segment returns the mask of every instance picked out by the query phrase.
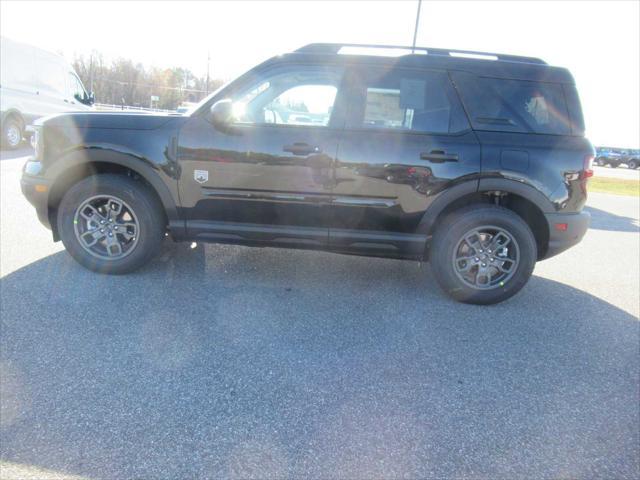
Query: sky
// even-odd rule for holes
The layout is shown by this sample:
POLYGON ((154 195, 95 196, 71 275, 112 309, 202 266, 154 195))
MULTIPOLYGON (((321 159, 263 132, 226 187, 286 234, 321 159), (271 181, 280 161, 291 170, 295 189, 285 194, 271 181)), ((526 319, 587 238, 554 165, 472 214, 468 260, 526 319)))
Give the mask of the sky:
MULTIPOLYGON (((313 42, 333 42, 411 45, 418 0, 396 1, 227 1, 55 2, 34 2, 2 0, 0 4, 0 35, 63 54, 71 61, 75 55, 99 51, 108 59, 123 57, 151 66, 188 68, 198 75, 205 75, 210 54, 210 77, 229 80, 267 58, 313 42)), ((417 40, 417 46, 488 51, 540 57, 550 64, 569 68, 574 75, 582 101, 588 135, 594 144, 638 148, 640 144, 640 0, 618 1, 433 1, 423 0, 417 40)))

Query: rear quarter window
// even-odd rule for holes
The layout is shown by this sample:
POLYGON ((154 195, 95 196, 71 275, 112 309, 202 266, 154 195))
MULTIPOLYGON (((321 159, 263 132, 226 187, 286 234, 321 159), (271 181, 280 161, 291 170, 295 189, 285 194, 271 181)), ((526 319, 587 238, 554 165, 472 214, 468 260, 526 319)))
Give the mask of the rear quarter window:
POLYGON ((572 126, 562 85, 554 83, 482 77, 465 74, 455 75, 457 85, 473 126, 476 130, 506 131, 511 132, 568 135, 573 133, 572 126))

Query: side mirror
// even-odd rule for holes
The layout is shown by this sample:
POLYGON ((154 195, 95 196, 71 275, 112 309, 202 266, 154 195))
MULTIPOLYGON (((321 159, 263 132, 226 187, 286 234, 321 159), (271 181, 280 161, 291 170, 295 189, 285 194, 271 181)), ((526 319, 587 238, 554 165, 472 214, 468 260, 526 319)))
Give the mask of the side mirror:
POLYGON ((95 94, 92 90, 88 95, 88 105, 93 105, 95 102, 95 94))
POLYGON ((209 121, 217 128, 225 127, 231 121, 232 117, 232 101, 229 99, 224 99, 219 101, 212 105, 208 117, 209 121))

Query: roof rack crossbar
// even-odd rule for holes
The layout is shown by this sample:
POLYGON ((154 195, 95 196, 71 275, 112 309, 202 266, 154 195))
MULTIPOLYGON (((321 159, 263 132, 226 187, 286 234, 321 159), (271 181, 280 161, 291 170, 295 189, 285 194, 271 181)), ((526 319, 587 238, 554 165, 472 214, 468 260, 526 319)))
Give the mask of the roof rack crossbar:
POLYGON ((310 43, 294 51, 300 53, 338 54, 342 48, 346 47, 380 49, 393 49, 425 52, 430 55, 445 56, 462 56, 495 57, 496 60, 522 63, 529 63, 547 65, 541 58, 476 51, 435 48, 388 45, 364 44, 342 43, 310 43))

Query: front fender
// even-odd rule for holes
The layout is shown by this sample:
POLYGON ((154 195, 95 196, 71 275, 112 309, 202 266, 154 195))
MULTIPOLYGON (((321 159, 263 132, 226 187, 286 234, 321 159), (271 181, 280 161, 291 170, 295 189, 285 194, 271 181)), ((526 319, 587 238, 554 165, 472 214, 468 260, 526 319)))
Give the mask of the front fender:
MULTIPOLYGON (((44 176, 54 182, 67 177, 69 173, 85 167, 89 170, 99 170, 98 165, 111 164, 127 168, 141 176, 156 192, 163 206, 173 233, 180 237, 184 230, 184 222, 180 217, 178 208, 179 200, 176 180, 171 175, 167 174, 166 165, 160 166, 146 158, 132 151, 118 150, 103 145, 77 149, 67 152, 59 157, 47 167, 44 176)), ((51 194, 56 194, 54 189, 51 194)))

